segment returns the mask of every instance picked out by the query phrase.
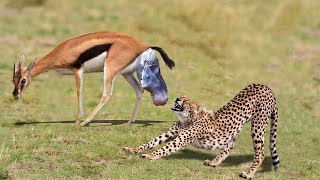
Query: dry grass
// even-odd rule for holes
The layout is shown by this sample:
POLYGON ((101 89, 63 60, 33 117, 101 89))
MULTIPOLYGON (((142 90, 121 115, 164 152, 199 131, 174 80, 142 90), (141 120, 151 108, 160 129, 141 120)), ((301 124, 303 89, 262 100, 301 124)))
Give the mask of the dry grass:
MULTIPOLYGON (((256 177, 264 179, 318 179, 320 175, 319 162, 319 135, 320 75, 319 52, 320 32, 320 3, 314 0, 272 1, 183 1, 148 1, 140 2, 123 0, 106 2, 102 1, 50 1, 28 0, 30 1, 0 1, 0 8, 0 156, 0 179, 40 179, 53 178, 57 179, 70 178, 84 179, 101 178, 128 179, 190 179, 235 179, 238 173, 250 166, 253 156, 250 137, 250 125, 245 126, 237 141, 232 155, 218 167, 214 169, 202 166, 203 160, 214 157, 219 151, 210 152, 189 147, 171 156, 152 162, 121 152, 122 146, 137 146, 149 140, 167 129, 176 118, 169 108, 174 98, 181 95, 187 95, 211 109, 218 109, 234 96, 237 92, 248 84, 254 82, 268 85, 274 90, 278 101, 280 116, 278 131, 278 146, 281 163, 279 173, 274 172, 266 149, 267 156, 256 177), (134 92, 122 77, 117 78, 112 98, 98 114, 90 127, 81 128, 73 124, 77 109, 75 85, 73 76, 60 76, 53 72, 46 73, 35 78, 21 100, 17 102, 11 97, 12 85, 10 81, 12 65, 21 54, 25 54, 28 61, 44 55, 63 40, 82 34, 105 29, 124 32, 133 35, 150 44, 161 46, 176 62, 176 67, 172 72, 161 62, 161 70, 169 89, 169 103, 161 109, 153 106, 148 93, 144 95, 138 116, 139 121, 130 128, 124 123, 129 119, 134 106, 134 92), (28 3, 16 6, 7 3, 28 3)), ((101 74, 86 74, 84 81, 84 105, 86 115, 95 107, 100 98, 103 86, 101 74)))

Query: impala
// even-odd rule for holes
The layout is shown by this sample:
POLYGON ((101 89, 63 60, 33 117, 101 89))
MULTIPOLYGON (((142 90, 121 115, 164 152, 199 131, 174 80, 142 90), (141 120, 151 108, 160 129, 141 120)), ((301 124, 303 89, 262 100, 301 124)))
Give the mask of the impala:
POLYGON ((135 119, 144 89, 150 92, 153 100, 154 105, 164 105, 167 101, 167 87, 160 73, 159 63, 154 51, 155 50, 159 52, 167 66, 171 69, 176 65, 160 47, 152 47, 145 44, 136 38, 119 32, 104 31, 84 35, 64 41, 43 57, 30 63, 27 67, 22 67, 25 60, 24 56, 19 60, 18 67, 13 66, 13 80, 14 88, 13 95, 15 99, 20 98, 25 89, 30 85, 31 81, 34 77, 50 70, 54 70, 63 75, 69 75, 73 74, 75 76, 78 102, 78 113, 76 123, 84 126, 88 124, 96 114, 104 105, 108 101, 112 94, 114 80, 117 75, 121 74, 133 88, 136 94, 136 100, 134 110, 131 118, 128 122, 130 125, 135 119), (83 73, 103 72, 104 76, 104 88, 102 97, 99 103, 96 107, 82 123, 81 120, 83 116, 82 95, 83 73), (139 82, 135 77, 134 72, 137 72, 139 82))

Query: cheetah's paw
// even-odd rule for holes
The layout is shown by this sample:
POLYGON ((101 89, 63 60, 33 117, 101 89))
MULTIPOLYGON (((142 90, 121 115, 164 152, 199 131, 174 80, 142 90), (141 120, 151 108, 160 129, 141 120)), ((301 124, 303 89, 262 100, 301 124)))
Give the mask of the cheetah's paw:
POLYGON ((238 175, 241 177, 247 179, 252 179, 252 177, 248 174, 245 172, 243 172, 238 175))
POLYGON ((139 153, 133 148, 125 147, 124 148, 123 146, 122 150, 128 153, 135 154, 139 153))
POLYGON ((141 158, 144 158, 152 160, 155 160, 161 157, 156 157, 150 154, 142 154, 138 156, 141 158))
POLYGON ((209 160, 205 160, 204 163, 204 165, 214 167, 215 167, 219 164, 214 163, 214 162, 209 160))

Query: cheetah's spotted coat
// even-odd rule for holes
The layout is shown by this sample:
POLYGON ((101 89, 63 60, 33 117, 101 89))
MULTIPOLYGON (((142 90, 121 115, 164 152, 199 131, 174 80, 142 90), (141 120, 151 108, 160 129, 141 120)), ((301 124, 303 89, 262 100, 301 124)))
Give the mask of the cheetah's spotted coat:
POLYGON ((131 153, 139 153, 147 149, 151 149, 166 141, 171 141, 160 149, 147 154, 143 154, 139 157, 151 159, 157 159, 163 156, 166 156, 190 144, 197 147, 211 150, 216 149, 221 150, 220 154, 212 160, 203 161, 205 165, 215 167, 228 157, 233 147, 234 142, 236 138, 246 122, 251 121, 252 140, 254 147, 254 160, 249 170, 238 175, 244 178, 251 179, 261 164, 264 158, 264 138, 265 132, 269 119, 271 120, 270 139, 270 149, 275 171, 279 166, 279 160, 276 148, 276 138, 277 122, 278 116, 275 96, 270 88, 266 86, 258 84, 250 84, 236 95, 232 100, 216 112, 209 111, 199 105, 188 98, 184 96, 176 99, 175 104, 172 108, 179 118, 179 122, 175 123, 168 131, 147 143, 141 146, 134 148, 125 147, 124 150, 131 153))

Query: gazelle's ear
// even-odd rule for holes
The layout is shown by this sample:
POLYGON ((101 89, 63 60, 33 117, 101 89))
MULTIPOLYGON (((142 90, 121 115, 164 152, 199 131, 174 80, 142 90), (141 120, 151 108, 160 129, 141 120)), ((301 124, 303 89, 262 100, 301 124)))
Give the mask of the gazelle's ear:
POLYGON ((28 66, 26 71, 29 75, 34 66, 36 62, 37 58, 35 58, 35 60, 28 65, 28 66))
POLYGON ((26 58, 24 57, 26 56, 22 55, 19 60, 19 69, 22 69, 23 66, 26 58))

